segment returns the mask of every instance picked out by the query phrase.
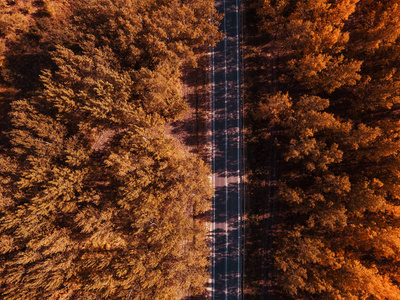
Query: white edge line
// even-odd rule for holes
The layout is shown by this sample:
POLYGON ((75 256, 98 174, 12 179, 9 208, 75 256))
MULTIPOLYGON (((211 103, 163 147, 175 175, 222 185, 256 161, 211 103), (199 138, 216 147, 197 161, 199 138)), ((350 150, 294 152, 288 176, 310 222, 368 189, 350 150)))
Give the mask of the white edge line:
MULTIPOLYGON (((213 233, 212 238, 213 236, 212 261, 212 299, 215 299, 215 284, 216 286, 215 277, 215 273, 216 255, 215 250, 216 244, 215 228, 216 214, 215 209, 216 205, 215 200, 215 49, 213 45, 212 50, 212 95, 211 99, 212 103, 212 177, 213 183, 212 181, 214 191, 213 196, 212 206, 213 210, 213 226, 212 224, 213 233)), ((212 22, 214 22, 213 15, 212 17, 212 22)))
POLYGON ((228 255, 229 247, 228 224, 228 196, 227 163, 228 142, 227 109, 227 61, 226 57, 227 53, 227 41, 226 18, 226 0, 223 1, 224 11, 224 35, 225 33, 224 40, 224 71, 225 91, 224 100, 225 109, 224 107, 225 117, 225 192, 226 196, 225 201, 225 214, 226 218, 225 223, 226 247, 225 254, 225 298, 228 299, 228 277, 227 279, 228 273, 228 255))
MULTIPOLYGON (((245 271, 246 239, 246 219, 245 215, 246 211, 246 187, 245 182, 242 181, 242 227, 243 247, 242 252, 243 256, 242 261, 242 290, 244 291, 245 285, 245 271)), ((242 166, 242 175, 241 179, 245 178, 246 170, 246 154, 244 130, 245 126, 244 110, 244 106, 245 96, 243 91, 241 97, 241 108, 243 108, 241 119, 242 130, 241 134, 242 140, 241 151, 242 149, 242 166)), ((244 19, 245 17, 243 12, 244 10, 244 5, 243 1, 240 1, 241 31, 241 39, 240 43, 241 57, 241 70, 240 70, 243 87, 244 90, 244 80, 245 76, 244 69, 245 65, 243 48, 244 46, 244 19)), ((244 293, 243 291, 242 296, 244 300, 244 293)))
POLYGON ((237 143, 237 152, 238 174, 238 203, 237 201, 238 207, 238 263, 237 267, 238 279, 237 283, 238 285, 237 289, 238 299, 240 299, 241 291, 240 285, 241 279, 241 274, 240 270, 241 264, 241 197, 240 195, 241 191, 240 187, 241 182, 240 161, 240 105, 240 88, 239 71, 240 73, 239 58, 240 54, 239 53, 239 5, 238 0, 236 0, 236 47, 237 53, 236 57, 237 61, 236 69, 237 83, 236 81, 237 87, 237 126, 238 130, 237 143))

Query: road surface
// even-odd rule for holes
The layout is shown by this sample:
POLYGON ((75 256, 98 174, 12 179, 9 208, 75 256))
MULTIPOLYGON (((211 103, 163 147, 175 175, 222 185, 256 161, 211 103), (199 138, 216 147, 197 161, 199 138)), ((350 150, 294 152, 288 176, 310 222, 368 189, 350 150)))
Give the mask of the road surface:
POLYGON ((212 51, 212 102, 213 120, 212 124, 213 132, 213 174, 215 189, 215 194, 213 200, 213 245, 212 278, 212 299, 242 299, 242 285, 243 281, 242 266, 242 204, 241 157, 242 153, 241 148, 241 92, 240 88, 241 80, 240 60, 241 0, 224 0, 216 2, 217 9, 225 15, 221 23, 221 29, 225 34, 224 38, 212 51))

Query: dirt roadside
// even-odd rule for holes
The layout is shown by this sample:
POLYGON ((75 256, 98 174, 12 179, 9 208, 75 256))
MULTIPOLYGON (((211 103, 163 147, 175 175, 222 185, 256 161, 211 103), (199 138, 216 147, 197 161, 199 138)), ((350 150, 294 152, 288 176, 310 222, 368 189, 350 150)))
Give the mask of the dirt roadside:
POLYGON ((183 117, 178 120, 166 125, 166 131, 167 135, 177 140, 181 146, 191 153, 196 154, 207 163, 211 164, 211 115, 210 90, 211 86, 209 78, 209 57, 204 49, 203 54, 199 55, 198 63, 197 67, 184 67, 182 71, 182 95, 188 104, 189 108, 183 117))
MULTIPOLYGON (((182 96, 188 105, 188 110, 179 120, 166 124, 165 129, 166 135, 177 141, 178 146, 192 154, 196 155, 208 165, 212 165, 212 134, 211 127, 212 117, 210 97, 211 86, 210 73, 210 59, 206 49, 204 49, 198 56, 197 66, 194 68, 189 66, 182 68, 182 96)), ((206 213, 207 242, 210 246, 211 252, 211 240, 210 240, 212 228, 211 217, 211 213, 206 213)), ((209 298, 205 295, 193 296, 188 291, 183 299, 194 299, 203 300, 209 298)))

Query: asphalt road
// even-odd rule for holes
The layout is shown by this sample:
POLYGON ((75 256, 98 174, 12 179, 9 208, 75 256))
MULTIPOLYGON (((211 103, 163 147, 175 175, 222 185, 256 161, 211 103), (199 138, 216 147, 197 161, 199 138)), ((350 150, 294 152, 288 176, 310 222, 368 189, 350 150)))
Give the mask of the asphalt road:
POLYGON ((242 266, 242 242, 243 238, 242 221, 242 182, 241 178, 242 154, 241 147, 242 143, 241 130, 241 75, 240 63, 241 59, 240 46, 241 20, 241 0, 223 0, 216 3, 217 9, 225 15, 221 23, 221 29, 225 34, 224 38, 212 52, 212 81, 213 85, 212 96, 213 118, 213 169, 215 189, 215 194, 213 200, 213 251, 212 274, 212 299, 242 299, 242 285, 243 281, 242 266))

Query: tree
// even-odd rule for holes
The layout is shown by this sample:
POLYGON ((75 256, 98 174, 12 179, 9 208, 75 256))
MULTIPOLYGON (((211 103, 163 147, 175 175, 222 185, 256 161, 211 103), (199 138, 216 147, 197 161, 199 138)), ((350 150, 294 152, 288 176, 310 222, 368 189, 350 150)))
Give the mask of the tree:
POLYGON ((347 58, 343 53, 349 40, 349 33, 344 30, 345 22, 355 10, 358 0, 349 0, 337 1, 333 4, 325 0, 318 1, 265 1, 260 13, 264 21, 261 25, 261 30, 275 34, 276 38, 275 42, 279 48, 284 49, 282 52, 290 53, 290 59, 286 67, 290 73, 283 78, 289 81, 294 80, 302 86, 316 93, 331 93, 343 86, 354 86, 360 78, 359 72, 362 62, 354 58, 347 58), (280 29, 276 33, 276 28, 280 29))
POLYGON ((278 289, 289 298, 348 299, 398 299, 400 295, 398 283, 399 232, 399 173, 398 70, 398 1, 366 1, 265 1, 260 10, 261 21, 260 28, 271 37, 270 47, 283 55, 274 61, 280 64, 276 69, 278 73, 271 82, 277 92, 264 95, 260 103, 251 108, 260 110, 251 115, 262 136, 264 142, 274 143, 279 157, 279 177, 274 197, 279 206, 280 222, 273 251, 278 289))
POLYGON ((51 64, 49 50, 57 43, 65 40, 65 32, 61 30, 70 14, 69 4, 64 0, 51 1, 4 1, 0 2, 0 51, 1 77, 2 83, 20 90, 26 94, 39 87, 40 82, 39 77, 40 73, 43 68, 48 68, 51 64))
MULTIPOLYGON (((189 291, 193 295, 203 294, 207 277, 208 255, 204 214, 208 207, 212 191, 209 180, 209 168, 197 156, 190 154, 163 132, 166 122, 178 118, 187 107, 180 94, 180 65, 195 60, 194 50, 214 42, 213 34, 217 35, 217 27, 209 22, 208 15, 214 11, 211 1, 88 1, 71 2, 71 14, 67 13, 63 25, 45 29, 40 38, 42 42, 59 31, 60 37, 39 50, 52 59, 50 64, 41 65, 40 85, 32 87, 11 103, 11 129, 5 133, 10 143, 0 150, 0 278, 0 295, 6 299, 74 299, 78 298, 139 299, 178 299, 189 291)), ((43 1, 41 14, 47 19, 57 12, 51 2, 43 1)))
POLYGON ((93 153, 85 137, 78 133, 74 135, 53 118, 41 114, 26 101, 16 102, 14 109, 14 129, 11 133, 13 145, 12 153, 2 159, 3 186, 1 227, 2 243, 2 284, 8 287, 2 295, 7 299, 31 299, 48 298, 55 293, 68 293, 85 298, 99 296, 122 300, 131 294, 136 299, 145 299, 151 295, 155 299, 175 299, 186 290, 200 291, 206 279, 207 253, 203 224, 192 219, 208 209, 207 200, 211 193, 206 166, 194 157, 183 153, 171 139, 164 137, 161 128, 142 128, 122 133, 113 141, 114 147, 105 151, 100 159, 93 153))
POLYGON ((400 290, 390 277, 391 273, 381 274, 383 267, 388 268, 381 260, 397 261, 399 250, 396 235, 398 222, 388 210, 398 208, 397 202, 390 201, 392 192, 384 187, 388 181, 387 170, 379 172, 372 163, 377 158, 370 155, 375 154, 381 158, 393 156, 386 151, 385 156, 376 150, 371 149, 371 145, 380 145, 382 134, 381 129, 362 126, 355 126, 349 122, 341 122, 331 114, 323 112, 329 105, 328 101, 315 96, 305 96, 295 102, 287 95, 279 94, 267 99, 271 103, 263 102, 261 106, 275 108, 277 100, 281 99, 281 109, 279 113, 271 115, 263 114, 268 121, 278 125, 281 133, 277 140, 282 157, 280 182, 275 195, 275 201, 279 201, 283 217, 285 221, 281 226, 282 234, 278 234, 274 256, 279 287, 287 294, 293 297, 316 295, 325 299, 354 299, 371 296, 380 299, 397 299, 400 295, 400 290), (348 165, 350 149, 358 149, 352 165, 348 165))

